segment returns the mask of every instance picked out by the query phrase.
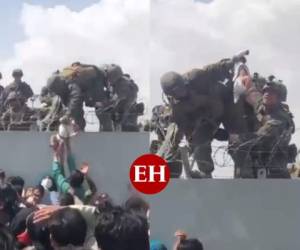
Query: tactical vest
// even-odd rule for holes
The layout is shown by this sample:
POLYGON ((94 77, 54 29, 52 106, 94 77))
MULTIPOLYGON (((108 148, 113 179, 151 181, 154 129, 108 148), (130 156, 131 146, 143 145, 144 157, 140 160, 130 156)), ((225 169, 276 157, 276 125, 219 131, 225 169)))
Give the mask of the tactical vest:
POLYGON ((99 76, 99 72, 96 67, 88 65, 89 66, 81 65, 75 65, 77 66, 72 66, 64 68, 61 74, 66 81, 76 81, 82 89, 88 89, 89 87, 95 79, 99 76))

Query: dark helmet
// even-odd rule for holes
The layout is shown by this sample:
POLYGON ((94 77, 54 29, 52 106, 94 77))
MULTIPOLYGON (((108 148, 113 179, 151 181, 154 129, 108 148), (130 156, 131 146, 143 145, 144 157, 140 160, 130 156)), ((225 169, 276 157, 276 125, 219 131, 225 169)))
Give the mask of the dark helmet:
POLYGON ((115 64, 107 64, 100 67, 105 73, 108 80, 113 84, 115 83, 123 76, 123 72, 120 66, 115 64))
POLYGON ((179 74, 175 72, 167 72, 161 77, 160 81, 163 92, 167 95, 171 96, 175 95, 174 94, 173 90, 176 88, 185 86, 185 81, 183 77, 179 74))
POLYGON ((15 77, 17 76, 22 77, 23 75, 23 71, 20 69, 14 69, 12 73, 12 76, 15 77))
POLYGON ((57 94, 61 94, 64 90, 65 87, 63 78, 59 75, 60 74, 55 73, 53 75, 49 77, 47 81, 47 85, 46 85, 49 91, 57 94))
POLYGON ((263 90, 263 92, 268 89, 270 89, 276 92, 278 95, 280 102, 285 102, 287 98, 287 89, 285 85, 279 80, 275 81, 273 77, 272 80, 273 81, 269 81, 264 85, 263 90))

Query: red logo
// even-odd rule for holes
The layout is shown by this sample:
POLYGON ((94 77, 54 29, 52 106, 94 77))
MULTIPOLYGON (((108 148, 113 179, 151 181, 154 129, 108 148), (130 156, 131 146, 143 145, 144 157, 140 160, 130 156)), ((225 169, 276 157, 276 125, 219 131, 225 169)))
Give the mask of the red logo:
POLYGON ((132 164, 130 170, 130 179, 133 186, 139 191, 146 194, 155 194, 161 192, 167 185, 169 181, 170 177, 170 171, 168 166, 165 160, 157 155, 151 154, 146 154, 137 158, 132 164))

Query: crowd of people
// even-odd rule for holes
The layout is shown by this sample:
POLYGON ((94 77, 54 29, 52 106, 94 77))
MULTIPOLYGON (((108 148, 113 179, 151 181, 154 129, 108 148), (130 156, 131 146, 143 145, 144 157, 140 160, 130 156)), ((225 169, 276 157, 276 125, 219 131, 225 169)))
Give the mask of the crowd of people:
POLYGON ((167 160, 176 176, 180 175, 181 169, 186 169, 191 178, 211 178, 214 167, 211 142, 215 139, 221 141, 228 141, 228 152, 234 163, 234 178, 290 178, 288 163, 294 163, 297 153, 297 148, 295 144, 290 144, 292 135, 295 131, 295 127, 292 114, 287 103, 287 89, 283 82, 274 76, 264 77, 257 73, 251 74, 246 62, 246 57, 250 51, 245 51, 229 59, 225 59, 202 68, 193 69, 183 74, 175 72, 167 72, 161 78, 161 86, 165 97, 164 100, 165 104, 154 107, 152 111, 153 114, 148 129, 156 132, 158 138, 151 143, 151 152, 156 153, 167 160), (192 162, 196 162, 198 170, 191 170, 189 157, 193 158, 192 162))
MULTIPOLYGON (((73 119, 80 129, 84 130, 86 126, 85 113, 84 107, 93 107, 99 122, 99 131, 140 131, 140 125, 138 122, 138 117, 144 114, 144 103, 138 103, 137 100, 139 88, 129 74, 124 73, 121 67, 115 64, 107 64, 98 67, 94 65, 83 64, 79 62, 74 62, 69 66, 55 72, 48 78, 47 83, 41 90, 41 93, 38 95, 41 106, 33 108, 27 105, 28 100, 36 98, 30 85, 23 81, 23 72, 20 68, 12 71, 13 82, 4 87, 0 85, 0 130, 30 130, 51 131, 56 130, 60 119, 66 117, 73 119)), ((3 78, 0 72, 0 80, 3 78)))
POLYGON ((108 194, 97 190, 97 180, 92 180, 88 174, 89 166, 85 162, 77 168, 69 137, 62 138, 59 134, 53 134, 50 139, 50 144, 53 155, 52 165, 48 175, 44 176, 35 186, 27 186, 25 180, 20 176, 8 176, 5 171, 0 171, 0 250, 7 250, 29 249, 36 250, 149 250, 149 205, 143 198, 133 191, 131 191, 128 199, 121 205, 116 204, 108 194))

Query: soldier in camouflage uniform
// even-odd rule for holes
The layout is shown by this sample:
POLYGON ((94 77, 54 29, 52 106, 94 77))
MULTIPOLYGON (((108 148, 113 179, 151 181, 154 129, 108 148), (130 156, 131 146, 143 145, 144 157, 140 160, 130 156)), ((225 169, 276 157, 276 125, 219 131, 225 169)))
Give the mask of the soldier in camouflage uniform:
POLYGON ((125 121, 121 125, 121 130, 123 131, 132 132, 136 132, 140 131, 141 124, 138 123, 138 117, 143 115, 144 113, 144 109, 145 109, 143 101, 138 103, 136 102, 132 104, 132 105, 129 109, 127 117, 125 121))
POLYGON ((1 119, 1 124, 4 130, 17 130, 26 131, 30 130, 30 129, 32 125, 35 121, 34 116, 35 112, 28 107, 27 105, 23 103, 24 99, 20 97, 17 93, 11 91, 6 99, 5 107, 6 106, 7 107, 6 111, 2 114, 1 119))
POLYGON ((48 80, 47 84, 47 88, 52 92, 60 97, 63 103, 67 108, 66 115, 74 119, 74 120, 81 130, 84 130, 86 123, 84 117, 83 103, 89 107, 95 107, 100 106, 107 101, 108 96, 105 85, 106 81, 104 73, 97 67, 93 65, 87 65, 77 62, 66 68, 61 72, 57 72, 52 75, 48 80))
POLYGON ((167 95, 172 111, 172 122, 169 126, 165 141, 157 154, 162 156, 167 160, 171 160, 181 139, 185 136, 188 142, 196 162, 201 173, 202 177, 210 177, 214 167, 211 155, 211 142, 219 132, 219 126, 223 119, 228 104, 231 100, 229 99, 231 95, 230 90, 220 82, 230 77, 231 71, 235 62, 239 58, 234 58, 231 60, 223 60, 218 63, 206 66, 202 69, 194 69, 183 75, 174 72, 170 72, 163 75, 161 79, 161 84, 164 94, 167 95))
POLYGON ((62 102, 60 97, 49 91, 48 87, 43 87, 40 94, 39 99, 42 106, 39 110, 39 130, 42 131, 55 131, 57 130, 60 123, 59 120, 65 113, 65 108, 62 102))
POLYGON ((292 162, 296 155, 291 155, 291 151, 294 151, 294 145, 289 145, 293 133, 295 129, 292 115, 289 111, 288 106, 282 102, 286 101, 287 89, 280 81, 275 81, 274 77, 270 77, 266 82, 262 89, 262 98, 258 101, 254 107, 258 122, 257 127, 257 131, 254 133, 237 135, 233 135, 232 144, 230 150, 236 165, 236 171, 235 176, 243 178, 259 178, 261 174, 262 177, 275 178, 291 178, 287 167, 287 163, 292 162), (258 170, 263 170, 262 172, 258 170))
POLYGON ((137 99, 138 87, 128 74, 124 74, 120 66, 115 64, 109 64, 101 67, 100 66, 101 70, 105 72, 107 83, 108 88, 110 92, 110 100, 101 107, 97 109, 96 113, 100 122, 102 131, 111 131, 119 129, 123 131, 128 131, 127 127, 130 127, 131 114, 132 109, 135 104, 137 99))
POLYGON ((3 93, 1 97, 1 101, 0 101, 4 110, 2 111, 4 111, 6 107, 5 106, 6 100, 8 96, 11 92, 15 92, 22 104, 23 105, 27 102, 29 98, 33 96, 33 92, 31 88, 28 84, 23 81, 22 82, 23 73, 21 69, 14 69, 12 73, 14 80, 12 83, 5 87, 3 93))
POLYGON ((152 140, 151 143, 150 148, 150 152, 154 154, 157 153, 157 152, 159 148, 162 144, 165 139, 165 135, 167 134, 167 129, 169 126, 170 122, 171 110, 169 106, 170 105, 156 105, 152 110, 152 114, 151 118, 145 125, 144 130, 149 132, 153 132, 157 135, 157 139, 152 140))

